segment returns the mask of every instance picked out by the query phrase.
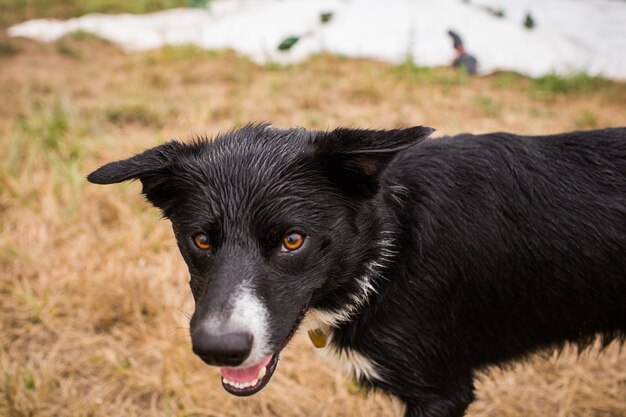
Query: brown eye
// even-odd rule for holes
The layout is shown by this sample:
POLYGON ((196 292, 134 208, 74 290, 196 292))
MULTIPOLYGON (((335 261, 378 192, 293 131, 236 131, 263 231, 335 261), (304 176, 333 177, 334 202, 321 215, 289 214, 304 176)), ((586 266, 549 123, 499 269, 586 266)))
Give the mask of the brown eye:
POLYGON ((202 233, 198 233, 193 237, 193 241, 195 245, 198 249, 205 250, 206 250, 210 249, 210 245, 208 236, 206 234, 202 233))
POLYGON ((282 242, 281 251, 284 252, 290 251, 294 251, 298 249, 302 246, 305 237, 301 234, 296 232, 290 232, 283 237, 282 242))

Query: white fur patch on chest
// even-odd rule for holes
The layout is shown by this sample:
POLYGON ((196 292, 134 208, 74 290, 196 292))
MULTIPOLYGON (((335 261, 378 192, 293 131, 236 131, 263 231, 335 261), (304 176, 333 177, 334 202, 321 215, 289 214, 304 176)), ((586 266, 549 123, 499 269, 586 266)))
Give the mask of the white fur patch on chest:
POLYGON ((308 331, 318 329, 325 333, 328 339, 326 347, 317 349, 325 358, 351 376, 357 379, 363 378, 369 380, 382 380, 379 369, 375 362, 359 352, 348 348, 340 350, 330 343, 332 341, 333 333, 331 326, 336 323, 332 314, 311 308, 307 313, 301 325, 301 329, 308 331))
POLYGON ((323 356, 346 372, 357 380, 364 379, 372 381, 375 380, 382 380, 379 372, 374 362, 362 354, 351 349, 346 349, 338 350, 332 345, 318 350, 323 354, 323 356))

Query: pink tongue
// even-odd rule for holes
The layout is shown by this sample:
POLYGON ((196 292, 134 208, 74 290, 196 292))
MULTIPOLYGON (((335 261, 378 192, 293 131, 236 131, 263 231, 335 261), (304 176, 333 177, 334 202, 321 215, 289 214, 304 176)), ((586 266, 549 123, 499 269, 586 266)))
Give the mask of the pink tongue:
POLYGON ((234 382, 243 383, 247 383, 252 381, 257 378, 260 369, 268 365, 272 361, 272 354, 258 363, 249 367, 243 368, 220 368, 221 375, 230 381, 234 382))

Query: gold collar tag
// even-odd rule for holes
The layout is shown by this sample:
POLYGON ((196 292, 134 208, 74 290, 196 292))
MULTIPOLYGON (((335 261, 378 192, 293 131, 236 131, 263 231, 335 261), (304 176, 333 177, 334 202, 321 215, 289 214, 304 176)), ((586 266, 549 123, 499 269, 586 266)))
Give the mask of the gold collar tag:
POLYGON ((319 329, 310 330, 308 331, 308 335, 313 344, 316 348, 322 348, 326 346, 328 337, 322 330, 318 328, 319 329))

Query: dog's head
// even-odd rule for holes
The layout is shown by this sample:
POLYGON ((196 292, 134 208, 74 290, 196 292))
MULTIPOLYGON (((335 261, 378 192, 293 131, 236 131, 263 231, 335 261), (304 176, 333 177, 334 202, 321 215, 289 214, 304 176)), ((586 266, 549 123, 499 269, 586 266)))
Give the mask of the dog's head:
POLYGON ((280 130, 264 125, 255 125, 205 141, 187 144, 171 141, 128 159, 107 164, 89 175, 89 182, 108 184, 139 178, 146 198, 171 220, 179 248, 188 266, 195 308, 190 327, 193 349, 208 364, 220 366, 224 388, 235 395, 250 395, 264 387, 275 369, 279 353, 289 340, 309 308, 330 326, 351 318, 373 289, 371 280, 387 243, 381 224, 379 195, 381 172, 398 152, 428 136, 433 130, 425 127, 383 131, 340 129, 329 132, 314 132, 303 129, 280 130))

